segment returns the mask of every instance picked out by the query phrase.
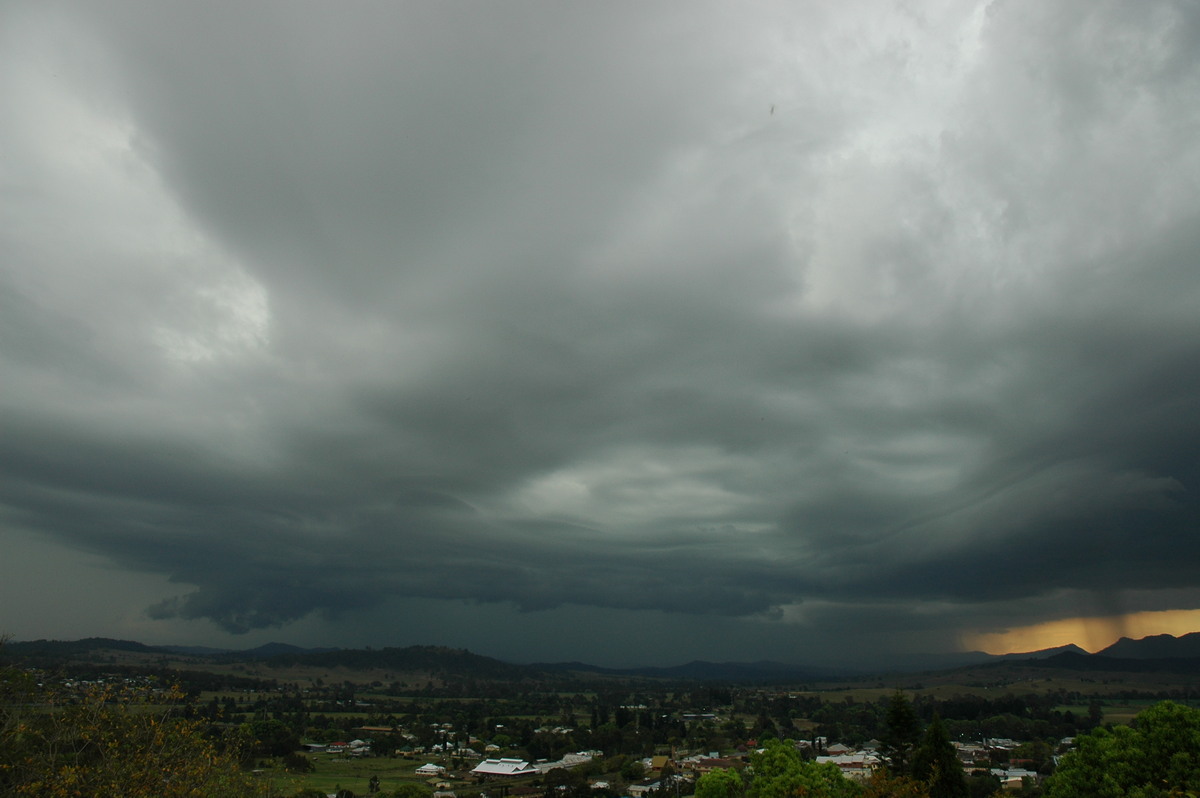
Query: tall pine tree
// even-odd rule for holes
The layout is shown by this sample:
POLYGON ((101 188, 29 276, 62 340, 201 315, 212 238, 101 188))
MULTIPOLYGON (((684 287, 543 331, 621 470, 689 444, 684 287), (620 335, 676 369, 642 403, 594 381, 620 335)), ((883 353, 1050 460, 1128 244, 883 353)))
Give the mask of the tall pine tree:
POLYGON ((885 719, 886 725, 881 745, 880 753, 886 762, 890 773, 895 776, 911 776, 912 753, 920 737, 920 727, 918 719, 911 705, 903 692, 897 690, 890 700, 885 719))
POLYGON ((962 765, 954 747, 951 743, 940 716, 935 714, 920 744, 913 753, 913 777, 928 784, 930 798, 967 798, 969 793, 962 765))

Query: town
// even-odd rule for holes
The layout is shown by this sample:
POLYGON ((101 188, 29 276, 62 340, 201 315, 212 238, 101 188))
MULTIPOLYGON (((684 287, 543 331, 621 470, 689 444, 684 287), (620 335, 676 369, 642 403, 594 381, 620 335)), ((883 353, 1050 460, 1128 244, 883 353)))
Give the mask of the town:
POLYGON ((325 655, 325 659, 203 664, 193 657, 187 669, 155 659, 92 653, 91 661, 61 660, 54 669, 26 664, 22 672, 61 704, 79 704, 92 694, 175 714, 237 752, 239 766, 282 796, 391 795, 421 798, 740 798, 779 757, 872 795, 881 780, 903 773, 927 781, 918 763, 934 745, 947 752, 937 768, 961 774, 961 796, 1039 795, 1080 734, 1124 724, 1164 699, 1189 704, 1200 698, 1189 672, 1170 678, 1038 669, 1028 663, 986 670, 992 681, 978 681, 981 672, 966 671, 898 677, 890 684, 877 678, 802 685, 741 684, 574 673, 557 674, 514 671, 485 677, 491 663, 463 660, 463 653, 412 649, 404 655, 422 657, 423 670, 349 669, 343 663, 362 660, 362 651, 325 655))

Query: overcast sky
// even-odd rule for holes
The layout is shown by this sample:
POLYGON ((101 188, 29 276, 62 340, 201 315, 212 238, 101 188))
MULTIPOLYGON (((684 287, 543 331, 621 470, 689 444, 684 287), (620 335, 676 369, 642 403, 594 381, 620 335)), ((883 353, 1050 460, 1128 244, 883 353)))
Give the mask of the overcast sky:
POLYGON ((601 664, 673 664, 691 659, 833 662, 892 652, 957 649, 966 637, 1075 616, 1200 609, 1200 12, 1192 2, 722 2, 102 3, 4 2, 0 19, 0 631, 21 638, 98 636, 243 647, 277 639, 302 645, 452 645, 515 661, 584 659, 601 664))

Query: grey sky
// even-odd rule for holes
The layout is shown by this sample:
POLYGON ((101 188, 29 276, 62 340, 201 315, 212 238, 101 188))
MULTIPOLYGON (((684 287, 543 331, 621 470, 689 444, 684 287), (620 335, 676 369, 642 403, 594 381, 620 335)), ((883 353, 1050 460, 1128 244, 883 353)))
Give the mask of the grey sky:
POLYGON ((514 660, 583 658, 606 664, 722 659, 850 660, 865 651, 952 650, 964 635, 1082 614, 1199 608, 1200 276, 1200 9, 1186 2, 946 2, 910 3, 8 3, 0 8, 0 501, 2 630, 21 637, 120 636, 155 642, 362 644, 447 643, 514 660))

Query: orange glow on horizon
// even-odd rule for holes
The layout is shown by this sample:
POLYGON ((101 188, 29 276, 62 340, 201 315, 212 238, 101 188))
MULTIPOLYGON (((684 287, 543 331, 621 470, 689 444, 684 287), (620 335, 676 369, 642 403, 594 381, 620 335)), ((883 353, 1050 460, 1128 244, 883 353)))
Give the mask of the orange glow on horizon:
POLYGON ((1134 613, 1122 616, 1069 618, 993 633, 963 635, 962 642, 965 650, 980 650, 990 654, 1024 653, 1073 643, 1090 652, 1094 653, 1114 643, 1123 636, 1135 639, 1158 634, 1169 634, 1177 636, 1200 630, 1200 610, 1173 610, 1167 611, 1134 613))

